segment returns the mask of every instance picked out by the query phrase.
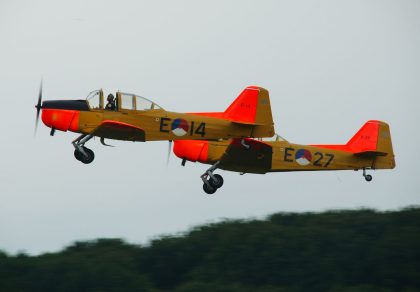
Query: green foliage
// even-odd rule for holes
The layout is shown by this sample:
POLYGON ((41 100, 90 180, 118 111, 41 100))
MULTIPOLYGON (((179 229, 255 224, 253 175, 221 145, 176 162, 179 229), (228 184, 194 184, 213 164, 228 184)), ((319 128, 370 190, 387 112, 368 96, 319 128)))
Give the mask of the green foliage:
POLYGON ((254 220, 250 221, 232 220, 195 228, 183 236, 168 236, 152 241, 150 245, 142 247, 128 244, 119 239, 101 239, 83 242, 77 242, 58 253, 30 256, 23 254, 12 256, 0 251, 0 291, 215 291, 407 291, 420 291, 420 208, 409 208, 400 211, 380 213, 372 210, 344 211, 331 211, 323 213, 281 213, 272 215, 265 220, 254 220))

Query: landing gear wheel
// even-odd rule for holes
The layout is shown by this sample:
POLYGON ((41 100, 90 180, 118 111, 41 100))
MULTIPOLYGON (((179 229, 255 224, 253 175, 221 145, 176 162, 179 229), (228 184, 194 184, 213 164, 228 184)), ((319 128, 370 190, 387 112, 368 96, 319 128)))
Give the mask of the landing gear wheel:
POLYGON ((203 190, 208 194, 214 194, 217 190, 219 188, 223 185, 223 179, 221 175, 215 174, 213 176, 213 172, 218 168, 218 163, 219 165, 220 161, 218 161, 214 164, 203 174, 200 177, 203 182, 203 190))
POLYGON ((207 185, 209 184, 204 183, 203 186, 203 190, 208 194, 214 194, 216 192, 217 188, 207 185))
POLYGON ((82 161, 83 155, 78 149, 75 149, 74 152, 74 156, 78 161, 82 161))
POLYGON ((211 178, 209 180, 210 185, 214 188, 217 189, 222 187, 224 182, 223 178, 222 176, 218 174, 214 174, 213 176, 215 179, 215 180, 211 178))
POLYGON ((372 179, 373 179, 371 175, 367 174, 365 177, 365 180, 368 182, 372 181, 372 179))
POLYGON ((86 157, 82 152, 77 149, 75 149, 74 154, 75 158, 85 164, 89 164, 93 161, 95 156, 93 151, 91 149, 84 147, 83 148, 83 149, 87 155, 86 157))
POLYGON ((93 161, 95 157, 94 153, 91 149, 85 148, 84 149, 85 151, 88 156, 86 158, 84 155, 84 159, 81 161, 85 164, 89 164, 93 161))

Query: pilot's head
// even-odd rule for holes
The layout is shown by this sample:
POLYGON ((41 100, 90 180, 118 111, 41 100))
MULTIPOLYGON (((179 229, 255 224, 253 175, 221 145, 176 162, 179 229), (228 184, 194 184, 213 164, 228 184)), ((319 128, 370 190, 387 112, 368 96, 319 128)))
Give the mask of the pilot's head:
POLYGON ((107 98, 108 101, 113 101, 114 100, 114 96, 111 94, 109 94, 107 98))

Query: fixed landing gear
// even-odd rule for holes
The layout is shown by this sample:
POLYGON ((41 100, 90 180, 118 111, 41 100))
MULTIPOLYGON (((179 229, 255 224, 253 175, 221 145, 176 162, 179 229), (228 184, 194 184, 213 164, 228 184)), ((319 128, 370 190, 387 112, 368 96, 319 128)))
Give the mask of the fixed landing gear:
POLYGON ((371 180, 373 179, 372 175, 368 174, 366 174, 366 170, 367 169, 363 168, 363 176, 367 182, 373 181, 371 180))
POLYGON ((214 174, 213 177, 207 178, 209 179, 204 178, 203 181, 203 190, 208 194, 214 194, 217 190, 217 189, 222 187, 224 182, 223 178, 222 176, 218 174, 214 174))
POLYGON ((224 181, 222 176, 218 174, 213 174, 213 173, 217 168, 217 164, 218 166, 219 162, 217 162, 207 170, 201 177, 201 178, 203 182, 203 190, 208 194, 214 194, 217 190, 223 186, 224 181))
POLYGON ((93 161, 95 156, 93 151, 90 149, 84 146, 85 143, 90 140, 93 136, 84 134, 80 136, 75 140, 72 143, 75 148, 74 155, 77 160, 85 164, 89 164, 93 161))

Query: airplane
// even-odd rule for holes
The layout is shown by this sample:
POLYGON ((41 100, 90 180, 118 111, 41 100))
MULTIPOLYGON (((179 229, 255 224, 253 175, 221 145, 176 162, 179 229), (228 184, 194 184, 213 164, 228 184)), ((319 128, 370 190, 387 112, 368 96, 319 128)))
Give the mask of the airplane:
POLYGON ((101 143, 106 146, 112 146, 105 143, 105 139, 112 139, 130 141, 166 141, 204 139, 208 141, 233 138, 243 139, 248 138, 271 137, 275 134, 268 91, 260 87, 252 86, 245 88, 242 92, 224 112, 179 113, 167 111, 152 101, 139 95, 121 92, 117 92, 115 99, 112 94, 108 95, 107 104, 105 104, 103 89, 90 92, 85 100, 56 100, 42 101, 42 80, 38 98, 35 128, 36 132, 41 110, 43 123, 51 128, 50 135, 53 136, 56 130, 76 132, 82 134, 72 142, 75 158, 85 164, 91 163, 94 159, 94 152, 85 146, 85 143, 95 136, 100 138, 101 143))
POLYGON ((201 177, 203 184, 203 190, 208 194, 213 194, 225 183, 222 176, 213 172, 218 169, 242 173, 264 174, 270 172, 311 171, 344 170, 363 170, 363 176, 368 183, 373 177, 365 171, 369 169, 395 169, 395 162, 389 126, 386 122, 371 120, 364 124, 361 128, 345 145, 302 145, 290 143, 276 134, 273 141, 251 138, 239 139, 235 138, 217 141, 199 140, 184 140, 174 141, 173 153, 182 160, 182 166, 185 166, 186 161, 197 162, 212 165, 201 177))

